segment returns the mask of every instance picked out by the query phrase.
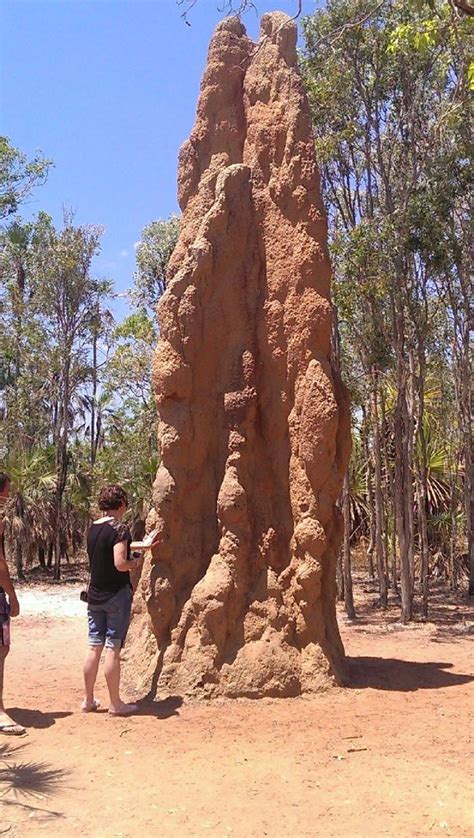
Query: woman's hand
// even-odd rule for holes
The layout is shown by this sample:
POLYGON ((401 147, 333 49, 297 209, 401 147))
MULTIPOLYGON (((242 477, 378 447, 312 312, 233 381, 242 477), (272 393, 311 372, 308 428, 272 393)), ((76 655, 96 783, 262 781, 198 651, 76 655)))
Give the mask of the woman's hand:
POLYGON ((130 569, 138 569, 141 565, 143 561, 144 558, 144 554, 142 553, 138 555, 134 552, 132 552, 132 556, 131 559, 126 563, 129 565, 130 569))
POLYGON ((143 552, 146 548, 141 541, 131 542, 130 547, 131 551, 133 552, 137 551, 138 552, 143 552))
POLYGON ((160 539, 155 539, 152 543, 148 544, 141 541, 132 542, 130 546, 132 551, 144 552, 144 551, 152 549, 158 545, 160 539))
POLYGON ((10 616, 13 617, 19 616, 20 612, 20 608, 18 600, 15 594, 9 596, 10 612, 10 616))
POLYGON ((141 552, 150 549, 152 549, 157 546, 162 538, 162 532, 158 532, 158 528, 149 533, 140 541, 136 541, 132 542, 131 547, 131 551, 139 551, 141 552))

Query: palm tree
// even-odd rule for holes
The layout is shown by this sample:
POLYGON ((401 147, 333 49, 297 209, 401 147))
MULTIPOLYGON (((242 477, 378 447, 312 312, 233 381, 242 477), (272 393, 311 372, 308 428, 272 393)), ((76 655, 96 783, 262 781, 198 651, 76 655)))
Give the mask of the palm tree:
POLYGON ((10 551, 14 553, 17 576, 20 581, 24 579, 24 564, 30 564, 33 552, 37 550, 38 546, 50 540, 52 536, 51 518, 52 508, 52 500, 56 482, 56 477, 52 457, 52 452, 46 449, 36 449, 30 452, 18 452, 8 464, 8 471, 12 480, 12 492, 5 510, 5 530, 10 551))

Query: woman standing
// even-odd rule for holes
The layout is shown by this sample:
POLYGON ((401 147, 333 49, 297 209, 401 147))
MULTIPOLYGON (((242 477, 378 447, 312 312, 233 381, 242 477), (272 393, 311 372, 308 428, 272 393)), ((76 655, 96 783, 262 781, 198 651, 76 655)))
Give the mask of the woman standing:
POLYGON ((101 490, 98 505, 104 516, 95 521, 89 528, 87 539, 87 547, 90 565, 90 581, 87 598, 88 605, 89 649, 84 664, 85 697, 81 708, 83 712, 96 711, 100 705, 94 697, 94 689, 102 651, 105 645, 105 674, 110 699, 109 714, 116 716, 127 716, 137 711, 137 705, 124 703, 120 696, 120 652, 124 644, 130 621, 132 598, 132 590, 129 571, 139 566, 141 560, 130 559, 131 536, 128 527, 121 521, 129 503, 126 492, 119 485, 108 485, 101 490))

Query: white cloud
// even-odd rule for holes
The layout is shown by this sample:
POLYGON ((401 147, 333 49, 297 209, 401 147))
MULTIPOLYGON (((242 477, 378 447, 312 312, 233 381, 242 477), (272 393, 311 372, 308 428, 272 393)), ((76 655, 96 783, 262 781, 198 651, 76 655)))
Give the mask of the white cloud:
POLYGON ((129 254, 129 251, 126 249, 122 249, 120 252, 120 257, 126 258, 129 254))

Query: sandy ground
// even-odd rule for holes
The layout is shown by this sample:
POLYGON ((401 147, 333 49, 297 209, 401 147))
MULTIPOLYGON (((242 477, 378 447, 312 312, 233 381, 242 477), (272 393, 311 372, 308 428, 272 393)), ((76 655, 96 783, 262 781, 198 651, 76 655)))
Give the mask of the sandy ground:
MULTIPOLYGON (((85 644, 85 608, 78 599, 79 585, 63 588, 34 587, 20 590, 23 614, 13 625, 13 650, 7 662, 6 702, 15 718, 30 729, 25 740, 0 737, 0 835, 19 836, 156 836, 236 838, 299 836, 472 836, 472 783, 469 778, 473 667, 471 651, 473 623, 466 602, 434 609, 435 622, 404 629, 394 623, 396 611, 380 618, 365 595, 357 625, 349 625, 341 615, 341 628, 353 675, 353 688, 339 689, 308 699, 241 701, 189 705, 178 698, 141 705, 139 716, 127 719, 112 719, 105 713, 80 715, 81 665, 85 644)), ((101 675, 97 694, 107 706, 105 685, 101 675)))

